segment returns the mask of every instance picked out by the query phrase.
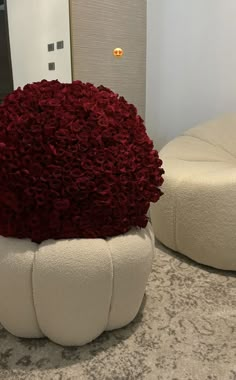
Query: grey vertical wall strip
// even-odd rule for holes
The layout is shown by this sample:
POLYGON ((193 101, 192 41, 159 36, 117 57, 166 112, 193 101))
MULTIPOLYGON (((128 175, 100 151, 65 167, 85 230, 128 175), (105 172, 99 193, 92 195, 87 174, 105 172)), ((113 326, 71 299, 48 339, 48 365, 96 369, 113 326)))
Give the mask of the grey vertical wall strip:
POLYGON ((10 47, 9 30, 7 12, 7 5, 6 1, 1 0, 0 5, 1 5, 0 14, 0 104, 4 97, 8 94, 13 91, 13 76, 12 71, 11 52, 10 47))
POLYGON ((72 64, 73 80, 78 79, 98 85, 103 84, 123 96, 130 102, 135 104, 141 116, 145 116, 146 64, 146 0, 91 0, 87 1, 81 0, 70 0, 71 35, 72 53, 72 64), (124 58, 114 58, 112 50, 117 47, 121 47, 124 51, 124 58))

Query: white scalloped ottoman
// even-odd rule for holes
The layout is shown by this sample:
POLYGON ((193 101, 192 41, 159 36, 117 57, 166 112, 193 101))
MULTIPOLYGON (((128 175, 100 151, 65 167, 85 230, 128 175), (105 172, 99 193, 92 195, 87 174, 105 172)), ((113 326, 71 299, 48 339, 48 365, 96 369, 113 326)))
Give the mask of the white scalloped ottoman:
POLYGON ((191 129, 169 143, 160 151, 160 156, 163 161, 166 173, 163 188, 164 195, 157 204, 151 206, 151 217, 155 235, 166 246, 187 256, 200 263, 217 268, 228 270, 236 270, 236 114, 226 116, 218 120, 209 122, 191 129))
POLYGON ((27 240, 0 237, 0 323, 11 333, 19 337, 32 338, 39 338, 44 336, 61 345, 82 345, 93 340, 106 330, 111 330, 125 326, 134 319, 139 310, 144 294, 146 285, 151 269, 154 250, 154 238, 150 224, 144 229, 133 229, 128 233, 105 240, 99 239, 48 240, 39 245, 27 240))

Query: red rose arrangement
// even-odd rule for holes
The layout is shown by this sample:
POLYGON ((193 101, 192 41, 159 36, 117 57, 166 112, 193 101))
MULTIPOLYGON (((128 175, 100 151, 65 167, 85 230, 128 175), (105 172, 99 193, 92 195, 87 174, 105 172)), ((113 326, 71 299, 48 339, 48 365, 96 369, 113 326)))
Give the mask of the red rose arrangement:
POLYGON ((44 80, 38 83, 26 85, 23 89, 19 88, 5 98, 4 102, 0 105, 0 235, 7 237, 29 238, 38 243, 46 239, 77 238, 104 238, 124 233, 134 226, 145 227, 148 221, 147 214, 150 202, 156 202, 162 193, 159 188, 163 183, 161 161, 158 156, 158 152, 153 149, 153 144, 147 135, 144 124, 135 107, 107 88, 77 81, 70 84, 44 80))

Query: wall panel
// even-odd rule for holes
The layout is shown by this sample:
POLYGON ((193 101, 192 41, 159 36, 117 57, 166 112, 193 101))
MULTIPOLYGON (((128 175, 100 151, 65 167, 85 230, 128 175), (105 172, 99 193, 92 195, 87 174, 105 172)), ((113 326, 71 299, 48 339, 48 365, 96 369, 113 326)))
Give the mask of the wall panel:
POLYGON ((81 0, 70 0, 71 26, 72 54, 73 79, 78 79, 98 85, 103 84, 123 96, 130 102, 134 103, 138 109, 139 113, 144 117, 145 107, 146 52, 146 0, 91 0, 87 1, 81 0), (124 55, 122 59, 114 58, 112 52, 115 47, 121 47, 124 51, 124 55))
POLYGON ((14 88, 33 82, 45 79, 50 80, 57 79, 63 82, 71 82, 71 55, 69 13, 69 0, 9 0, 7 2, 11 55, 13 74, 14 88), (55 44, 59 41, 64 41, 64 49, 57 49, 55 44), (48 44, 54 43, 54 51, 48 52, 48 44), (49 70, 49 63, 54 63, 56 70, 49 70))

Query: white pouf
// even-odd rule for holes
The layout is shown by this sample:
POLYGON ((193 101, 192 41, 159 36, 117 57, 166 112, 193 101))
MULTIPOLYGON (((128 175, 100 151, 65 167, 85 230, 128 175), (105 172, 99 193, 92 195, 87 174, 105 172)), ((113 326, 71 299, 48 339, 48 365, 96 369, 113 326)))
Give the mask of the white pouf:
POLYGON ((123 327, 134 319, 140 307, 151 268, 154 249, 154 239, 151 227, 149 224, 146 229, 134 229, 126 234, 105 240, 101 239, 92 239, 50 240, 38 245, 27 240, 0 237, 0 323, 11 333, 19 337, 32 338, 39 338, 44 336, 61 345, 82 345, 91 341, 100 335, 104 331, 123 327))
POLYGON ((165 146, 160 153, 165 171, 165 181, 162 189, 164 193, 159 202, 151 206, 151 217, 155 235, 164 244, 174 250, 183 253, 198 262, 214 267, 227 270, 236 270, 236 115, 228 115, 218 120, 209 122, 191 129, 165 146))

